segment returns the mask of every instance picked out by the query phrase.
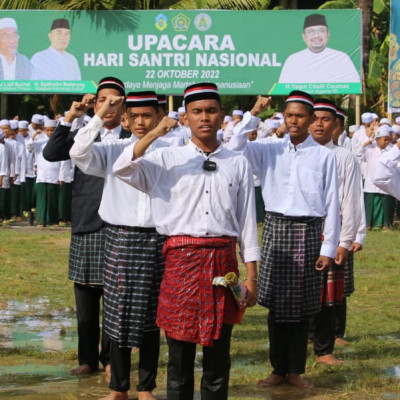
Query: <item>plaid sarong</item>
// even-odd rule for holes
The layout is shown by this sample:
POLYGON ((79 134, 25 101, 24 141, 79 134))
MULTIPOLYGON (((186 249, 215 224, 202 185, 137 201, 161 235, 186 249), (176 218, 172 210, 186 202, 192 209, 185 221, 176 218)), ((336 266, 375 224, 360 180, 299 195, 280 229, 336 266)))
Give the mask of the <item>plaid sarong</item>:
POLYGON ((160 235, 156 231, 136 232, 134 228, 110 225, 106 229, 105 270, 104 275, 104 308, 103 315, 105 331, 118 343, 120 347, 140 347, 142 344, 143 332, 159 330, 156 324, 156 317, 159 289, 164 270, 164 257, 162 253, 165 237, 160 235))
POLYGON ((273 216, 267 213, 264 224, 262 240, 262 249, 258 289, 258 303, 263 306, 269 308, 276 322, 298 322, 320 311, 321 281, 321 273, 315 270, 315 263, 319 256, 321 245, 322 218, 296 219, 282 218, 273 216))
POLYGON ((236 238, 230 237, 220 237, 204 238, 181 236, 175 236, 168 238, 164 248, 166 260, 164 277, 161 286, 157 317, 157 324, 166 331, 167 335, 176 340, 197 343, 203 346, 212 346, 214 340, 219 339, 223 323, 233 325, 238 319, 239 312, 233 296, 228 288, 212 285, 213 278, 217 276, 223 276, 229 272, 234 272, 239 275, 236 253, 236 238))
POLYGON ((344 275, 344 297, 348 297, 353 293, 355 289, 354 276, 354 254, 353 252, 349 252, 347 261, 345 266, 344 275))
POLYGON ((85 285, 103 285, 104 263, 105 233, 105 228, 103 228, 98 231, 90 233, 79 233, 71 235, 69 266, 69 279, 77 283, 85 285))

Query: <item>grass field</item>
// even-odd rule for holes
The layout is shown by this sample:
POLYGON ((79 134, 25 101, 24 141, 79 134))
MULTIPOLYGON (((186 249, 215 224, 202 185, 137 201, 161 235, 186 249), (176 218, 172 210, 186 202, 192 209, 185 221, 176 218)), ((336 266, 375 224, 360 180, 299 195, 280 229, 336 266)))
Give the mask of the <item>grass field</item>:
MULTIPOLYGON (((232 364, 229 399, 269 399, 276 400, 309 399, 327 400, 336 399, 400 399, 400 231, 395 230, 388 232, 372 232, 368 234, 364 250, 355 256, 356 291, 348 301, 348 316, 347 337, 351 345, 335 349, 335 354, 346 362, 342 366, 328 367, 316 364, 310 347, 305 377, 315 384, 315 389, 303 391, 284 385, 276 389, 260 389, 254 384, 259 379, 268 375, 271 370, 268 360, 268 345, 266 323, 267 311, 258 306, 248 310, 241 325, 235 327, 232 342, 232 364)), ((8 301, 17 301, 28 304, 44 298, 46 310, 49 314, 61 312, 74 313, 73 285, 67 279, 69 236, 69 230, 43 230, 32 228, 0 228, 0 315, 6 312, 8 301)), ((2 346, 7 339, 0 331, 0 370, 23 363, 39 364, 49 360, 53 363, 67 364, 72 367, 76 365, 76 349, 44 352, 28 345, 17 348, 2 346)), ((163 342, 160 361, 159 386, 165 388, 167 349, 163 342)), ((63 336, 76 327, 64 327, 63 336)), ((103 382, 99 382, 101 389, 107 392, 107 385, 103 382)), ((93 398, 77 394, 74 398, 93 398)), ((133 354, 133 366, 138 357, 133 354)), ((0 378, 0 390, 5 383, 0 378)), ((201 368, 196 368, 199 376, 201 368)), ((43 395, 37 398, 48 399, 43 395)), ((14 397, 22 400, 26 397, 14 397)))

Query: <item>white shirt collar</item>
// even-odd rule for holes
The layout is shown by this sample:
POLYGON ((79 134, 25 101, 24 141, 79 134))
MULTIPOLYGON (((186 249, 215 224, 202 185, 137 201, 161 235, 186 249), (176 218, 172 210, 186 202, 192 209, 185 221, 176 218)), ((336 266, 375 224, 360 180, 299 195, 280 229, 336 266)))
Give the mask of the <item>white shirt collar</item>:
MULTIPOLYGON (((195 151, 201 154, 206 158, 210 157, 208 156, 207 156, 205 152, 194 144, 192 140, 191 139, 188 143, 188 147, 189 146, 195 151)), ((216 150, 215 150, 209 155, 218 153, 221 151, 222 147, 221 141, 220 143, 219 141, 219 145, 216 150)))

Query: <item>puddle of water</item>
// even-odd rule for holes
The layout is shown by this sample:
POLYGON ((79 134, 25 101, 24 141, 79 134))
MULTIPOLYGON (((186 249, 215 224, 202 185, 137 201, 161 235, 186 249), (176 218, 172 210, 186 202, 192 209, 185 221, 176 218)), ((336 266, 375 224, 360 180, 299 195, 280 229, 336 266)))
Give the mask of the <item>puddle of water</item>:
POLYGON ((12 387, 21 387, 33 385, 46 382, 51 382, 63 380, 77 379, 69 374, 70 368, 70 364, 59 364, 55 365, 51 364, 47 364, 27 363, 28 364, 23 364, 8 366, 0 366, 0 394, 4 388, 10 389, 12 387))
MULTIPOLYGON (((385 370, 385 374, 391 377, 396 377, 400 379, 400 365, 399 365, 397 366, 396 366, 389 368, 385 370)), ((399 397, 400 399, 400 394, 399 397)))
POLYGON ((46 351, 72 350, 77 348, 77 341, 76 318, 74 313, 67 309, 59 312, 51 312, 47 309, 50 301, 46 298, 42 298, 34 302, 27 303, 16 301, 0 302, 0 347, 7 348, 13 348, 32 347, 46 351))
POLYGON ((388 341, 399 342, 400 340, 400 338, 398 336, 390 335, 381 335, 377 336, 378 339, 384 341, 388 341))

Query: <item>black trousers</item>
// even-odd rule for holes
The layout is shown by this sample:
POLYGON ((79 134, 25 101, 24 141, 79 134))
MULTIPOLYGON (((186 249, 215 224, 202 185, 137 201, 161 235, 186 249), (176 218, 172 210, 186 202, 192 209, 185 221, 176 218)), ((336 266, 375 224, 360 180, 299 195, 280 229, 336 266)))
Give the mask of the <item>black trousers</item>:
POLYGON ((347 305, 346 298, 344 298, 342 304, 340 305, 335 306, 335 337, 338 338, 344 338, 346 326, 347 312, 347 305))
POLYGON ((318 356, 332 354, 334 349, 335 337, 335 310, 336 306, 322 306, 321 311, 315 315, 315 326, 313 343, 314 347, 314 353, 318 356))
MULTIPOLYGON (((152 391, 156 386, 156 381, 158 365, 160 342, 160 330, 149 332, 144 332, 142 345, 139 350, 139 359, 138 374, 139 382, 137 386, 137 391, 152 391)), ((111 379, 109 387, 112 391, 125 392, 130 389, 131 347, 119 347, 117 342, 111 339, 111 379)))
POLYGON ((101 350, 99 354, 100 328, 100 304, 103 294, 103 286, 95 287, 74 283, 74 291, 75 295, 78 329, 78 357, 79 365, 88 364, 93 372, 99 370, 99 361, 105 366, 109 364, 110 356, 110 339, 103 329, 101 333, 101 350))
POLYGON ((268 327, 270 347, 269 355, 271 364, 273 368, 273 374, 284 376, 290 373, 301 374, 305 373, 305 367, 307 355, 307 346, 308 336, 309 320, 305 320, 298 322, 276 322, 273 318, 271 311, 268 318, 268 327))
MULTIPOLYGON (((201 381, 201 400, 228 400, 228 395, 229 375, 231 366, 230 351, 230 344, 233 325, 223 325, 220 339, 214 341, 213 347, 203 347, 203 373, 201 381)), ((167 337, 167 341, 169 349, 169 355, 167 375, 167 400, 192 400, 194 395, 194 367, 196 351, 196 343, 180 341, 167 337)))

